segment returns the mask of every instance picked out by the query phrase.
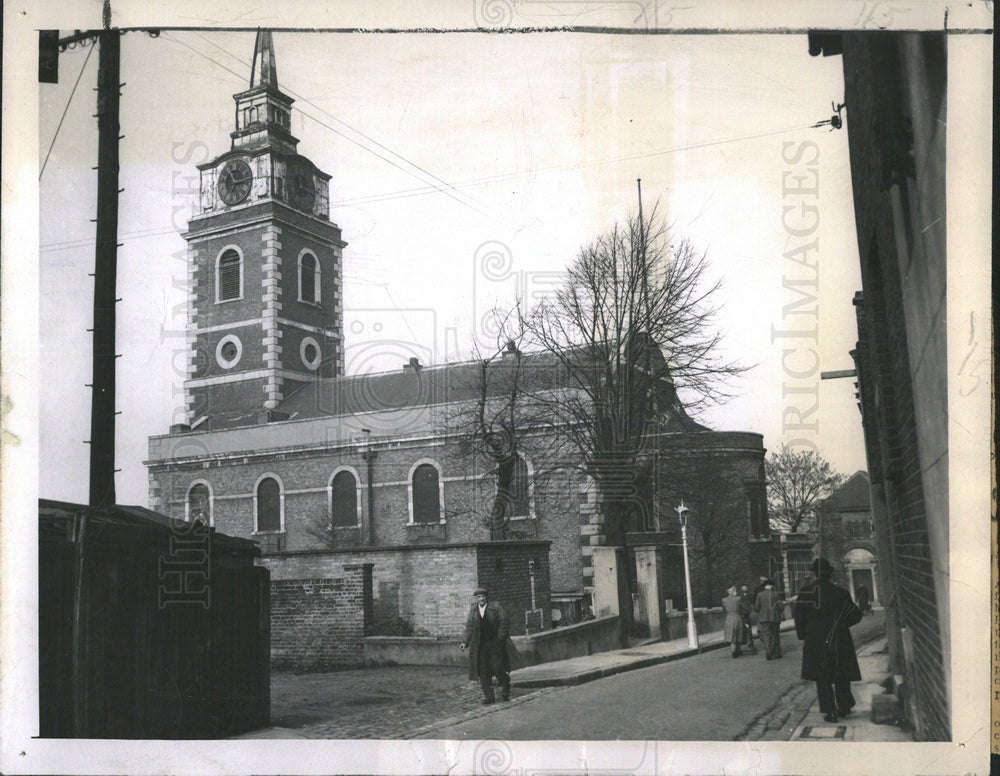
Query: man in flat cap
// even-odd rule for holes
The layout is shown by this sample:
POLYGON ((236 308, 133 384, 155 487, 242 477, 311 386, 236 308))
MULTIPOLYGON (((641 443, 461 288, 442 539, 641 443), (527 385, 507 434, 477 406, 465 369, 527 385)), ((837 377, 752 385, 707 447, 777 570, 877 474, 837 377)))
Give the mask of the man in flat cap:
POLYGON ((478 679, 484 695, 482 704, 492 704, 495 700, 491 677, 496 676, 500 687, 502 701, 510 700, 510 664, 509 649, 518 655, 509 637, 510 625, 508 616, 498 603, 488 601, 488 590, 479 586, 473 593, 476 600, 472 605, 466 623, 464 637, 460 647, 463 651, 469 648, 469 680, 478 679))

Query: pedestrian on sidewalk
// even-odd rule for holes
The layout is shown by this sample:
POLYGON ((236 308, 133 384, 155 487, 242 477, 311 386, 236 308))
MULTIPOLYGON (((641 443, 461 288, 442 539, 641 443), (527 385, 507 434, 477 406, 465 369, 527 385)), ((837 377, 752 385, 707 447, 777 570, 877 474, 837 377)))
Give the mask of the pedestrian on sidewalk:
POLYGON ((776 590, 774 581, 768 578, 764 582, 764 588, 757 596, 753 607, 758 615, 758 626, 764 645, 767 660, 780 659, 782 655, 779 630, 784 602, 776 590))
POLYGON ((722 606, 725 614, 724 629, 724 635, 725 641, 731 644, 732 658, 740 657, 741 653, 742 627, 742 619, 740 613, 740 598, 737 591, 737 587, 733 585, 727 591, 727 596, 722 599, 722 606))
POLYGON ((856 596, 856 603, 863 615, 868 614, 871 609, 867 587, 863 584, 858 586, 856 596))
POLYGON ((480 586, 474 592, 475 601, 471 606, 465 627, 464 637, 459 649, 463 651, 469 648, 469 680, 478 679, 484 696, 482 704, 490 704, 496 701, 491 679, 496 675, 501 692, 501 699, 505 701, 510 697, 510 672, 512 663, 517 667, 521 666, 520 657, 509 636, 510 627, 509 618, 499 603, 488 601, 488 591, 480 586))
POLYGON ((740 611, 743 633, 742 644, 747 647, 752 655, 756 655, 757 653, 752 626, 752 617, 754 600, 749 590, 747 585, 742 585, 740 589, 740 611))
POLYGON ((825 558, 816 558, 811 567, 816 579, 799 591, 793 613, 797 637, 804 641, 801 678, 816 681, 820 710, 826 722, 834 722, 850 713, 855 703, 850 687, 851 681, 862 681, 853 641, 849 629, 863 618, 848 591, 832 583, 833 567, 825 558))

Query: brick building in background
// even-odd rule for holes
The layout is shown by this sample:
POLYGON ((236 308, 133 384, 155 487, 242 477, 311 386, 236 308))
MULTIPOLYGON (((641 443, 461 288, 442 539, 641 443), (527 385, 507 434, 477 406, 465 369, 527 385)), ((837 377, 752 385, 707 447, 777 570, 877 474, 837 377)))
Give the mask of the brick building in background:
POLYGON ((817 511, 817 534, 816 555, 826 557, 834 566, 836 579, 848 589, 853 599, 857 600, 859 589, 863 585, 867 591, 869 603, 876 609, 882 606, 882 584, 879 577, 878 551, 870 502, 870 484, 866 472, 858 471, 821 504, 817 511))
MULTIPOLYGON (((189 223, 188 369, 184 387, 188 421, 149 439, 150 506, 174 517, 201 520, 226 533, 258 540, 275 585, 274 644, 289 665, 306 658, 297 644, 317 639, 379 635, 454 636, 464 621, 472 588, 487 583, 511 610, 513 634, 524 633, 529 609, 542 628, 580 618, 586 610, 593 577, 591 554, 605 540, 600 512, 575 456, 529 423, 520 441, 508 518, 508 541, 493 542, 485 519, 495 495, 495 474, 462 444, 461 414, 480 397, 479 362, 425 367, 414 354, 397 372, 344 376, 341 231, 329 218, 329 176, 299 153, 287 119, 293 100, 279 90, 271 33, 258 32, 250 89, 235 95, 237 124, 229 151, 201 166, 201 210, 189 223), (309 612, 313 622, 330 619, 308 632, 299 632, 295 612, 309 612)), ((766 544, 767 525, 762 436, 745 432, 716 433, 689 420, 669 384, 673 399, 656 420, 657 445, 676 460, 701 455, 723 463, 712 469, 714 520, 728 522, 728 556, 717 562, 726 579, 755 579, 754 546, 766 544)), ((521 362, 534 390, 571 391, 572 380, 551 356, 509 351, 490 365, 491 374, 521 362)), ((358 647, 323 643, 319 651, 331 665, 358 662, 358 647)), ((718 598, 718 584, 706 591, 700 564, 693 564, 694 585, 708 598, 718 598)), ((698 605, 718 605, 718 600, 695 600, 698 605)), ((647 521, 640 530, 660 530, 647 521)))
POLYGON ((949 740, 951 728, 951 636, 949 612, 948 407, 946 318, 945 163, 947 112, 947 37, 945 33, 811 33, 810 54, 843 55, 848 134, 862 286, 855 298, 859 342, 854 353, 870 483, 870 496, 891 661, 895 672, 904 676, 903 696, 906 714, 919 740, 949 740))

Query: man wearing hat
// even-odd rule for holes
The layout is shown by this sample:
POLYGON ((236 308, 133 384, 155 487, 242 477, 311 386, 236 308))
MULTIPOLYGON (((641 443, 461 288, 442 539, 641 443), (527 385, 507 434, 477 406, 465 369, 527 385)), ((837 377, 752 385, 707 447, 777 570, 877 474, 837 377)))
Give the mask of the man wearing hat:
POLYGON ((782 617, 782 611, 784 603, 775 589, 774 581, 766 577, 762 583, 764 588, 757 594, 753 607, 758 615, 759 631, 764 643, 767 660, 777 659, 782 657, 779 628, 782 617))
POLYGON ((849 627, 861 621, 862 615, 847 591, 832 582, 833 566, 824 558, 817 558, 810 569, 817 578, 799 591, 793 613, 798 638, 804 641, 801 678, 816 681, 820 710, 826 722, 834 722, 850 713, 855 701, 850 689, 850 682, 862 680, 849 627))
POLYGON ((510 695, 510 663, 509 650, 517 654, 509 635, 510 626, 508 616, 498 603, 488 601, 488 590, 479 586, 473 593, 476 600, 472 605, 466 622, 464 638, 460 646, 461 650, 469 649, 469 680, 478 679, 484 695, 482 704, 492 704, 495 700, 491 677, 496 676, 501 690, 501 699, 507 701, 510 695))

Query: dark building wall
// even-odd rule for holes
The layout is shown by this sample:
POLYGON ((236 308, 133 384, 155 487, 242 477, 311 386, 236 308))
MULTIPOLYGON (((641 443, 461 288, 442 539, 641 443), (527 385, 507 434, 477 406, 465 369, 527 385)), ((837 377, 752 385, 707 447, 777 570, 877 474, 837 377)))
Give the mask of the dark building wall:
POLYGON ((946 39, 944 34, 844 35, 842 38, 849 137, 863 293, 856 299, 859 333, 856 356, 872 492, 878 502, 874 515, 885 522, 886 547, 879 547, 883 573, 891 573, 897 599, 886 621, 896 632, 895 659, 906 664, 911 691, 908 711, 920 739, 946 740, 950 730, 950 643, 948 593, 948 486, 945 216, 946 39))

